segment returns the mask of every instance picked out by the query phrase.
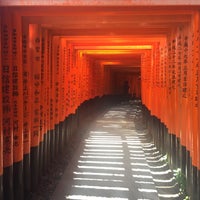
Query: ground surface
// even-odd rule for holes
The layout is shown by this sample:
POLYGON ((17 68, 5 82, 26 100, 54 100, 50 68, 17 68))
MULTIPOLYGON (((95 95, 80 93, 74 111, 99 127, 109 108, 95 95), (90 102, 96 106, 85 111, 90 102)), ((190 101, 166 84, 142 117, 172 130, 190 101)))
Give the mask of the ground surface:
MULTIPOLYGON (((77 149, 72 145, 73 158, 69 160, 69 155, 65 156, 63 164, 59 167, 61 168, 60 173, 56 168, 60 166, 55 165, 55 172, 52 168, 52 173, 57 174, 56 181, 52 180, 52 189, 46 186, 46 192, 41 190, 38 194, 37 199, 65 200, 67 199, 90 200, 151 200, 164 199, 168 200, 179 199, 183 199, 179 194, 179 189, 172 172, 169 168, 163 155, 160 154, 151 141, 151 137, 146 129, 146 124, 142 117, 142 107, 136 102, 131 102, 127 103, 123 103, 117 106, 111 108, 106 112, 98 117, 90 126, 87 132, 84 134, 79 146, 77 149), (63 166, 68 163, 67 167, 63 174, 63 166), (54 192, 53 191, 58 182, 57 186, 54 192)), ((79 144, 77 137, 73 144, 79 144)))

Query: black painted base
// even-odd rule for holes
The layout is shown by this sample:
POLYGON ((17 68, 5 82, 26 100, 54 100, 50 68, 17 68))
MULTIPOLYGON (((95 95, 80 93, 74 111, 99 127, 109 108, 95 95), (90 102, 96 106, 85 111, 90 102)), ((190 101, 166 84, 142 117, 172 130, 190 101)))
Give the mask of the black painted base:
POLYGON ((13 169, 13 177, 14 193, 14 199, 18 199, 23 200, 24 198, 24 190, 23 185, 24 187, 23 180, 23 161, 15 163, 14 162, 13 169))
POLYGON ((197 175, 197 199, 199 200, 200 198, 200 171, 198 168, 197 175))
POLYGON ((4 199, 7 200, 13 200, 14 198, 13 180, 13 166, 8 167, 4 168, 3 179, 4 196, 4 199))
POLYGON ((39 146, 35 147, 31 147, 31 189, 32 191, 36 191, 37 187, 38 187, 39 177, 39 146))
POLYGON ((0 179, 0 200, 3 200, 3 176, 1 174, 0 179))
POLYGON ((23 172, 24 176, 23 174, 24 178, 24 193, 25 199, 27 199, 29 195, 31 188, 31 180, 30 165, 30 154, 26 154, 24 155, 23 164, 23 172))
POLYGON ((69 124, 68 120, 69 122, 68 118, 65 118, 64 123, 64 142, 65 148, 67 144, 69 139, 69 130, 67 129, 69 129, 68 125, 69 127, 68 123, 69 124))
POLYGON ((198 197, 197 189, 198 191, 197 186, 197 170, 198 172, 197 167, 192 166, 194 167, 192 167, 191 180, 191 189, 192 187, 191 195, 191 199, 196 200, 198 200, 197 195, 198 197))
POLYGON ((180 155, 181 154, 180 149, 181 149, 180 138, 176 138, 176 167, 179 168, 180 168, 181 164, 179 163, 181 162, 180 155))
POLYGON ((181 159, 180 163, 180 167, 182 170, 182 171, 186 177, 187 172, 186 171, 186 147, 181 145, 180 149, 181 148, 180 152, 181 150, 180 155, 180 159, 181 159))
POLYGON ((48 134, 46 134, 48 133, 44 134, 43 149, 43 163, 42 174, 45 174, 46 170, 48 166, 47 162, 48 164, 48 151, 47 153, 48 149, 48 134))
POLYGON ((54 160, 55 158, 55 130, 50 130, 50 162, 54 160))
POLYGON ((47 138, 47 167, 48 167, 51 161, 51 143, 50 145, 51 139, 51 131, 50 130, 46 132, 48 133, 46 134, 47 138))
POLYGON ((72 116, 74 115, 70 114, 68 117, 68 138, 70 138, 72 134, 72 116))
POLYGON ((57 156, 59 151, 59 139, 60 135, 59 130, 59 124, 56 124, 55 127, 55 156, 57 156))
POLYGON ((39 145, 39 177, 41 177, 43 173, 44 161, 44 151, 43 153, 44 149, 44 143, 42 140, 39 145))
POLYGON ((64 145, 65 147, 64 142, 65 142, 64 137, 65 137, 64 132, 64 121, 63 121, 59 123, 59 135, 60 133, 59 140, 59 154, 62 154, 64 150, 64 145))
POLYGON ((172 168, 176 168, 176 154, 177 156, 176 152, 177 154, 176 150, 177 152, 176 147, 176 136, 173 134, 169 135, 172 136, 170 138, 171 142, 170 140, 171 144, 170 143, 171 148, 170 150, 171 154, 171 162, 172 168))
POLYGON ((74 135, 75 133, 75 114, 74 114, 72 115, 71 116, 71 121, 70 125, 71 129, 71 135, 74 135))
POLYGON ((186 151, 186 180, 187 178, 186 187, 187 193, 190 195, 192 191, 191 184, 191 175, 192 177, 191 170, 191 166, 192 168, 191 161, 190 153, 187 149, 186 151))

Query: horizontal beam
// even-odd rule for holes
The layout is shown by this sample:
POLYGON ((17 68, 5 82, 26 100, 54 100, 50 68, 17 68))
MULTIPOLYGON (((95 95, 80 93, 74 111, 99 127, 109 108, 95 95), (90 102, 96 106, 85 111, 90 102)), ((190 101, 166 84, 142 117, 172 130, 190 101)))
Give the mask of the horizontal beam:
POLYGON ((132 1, 128 0, 100 0, 102 1, 96 0, 87 1, 85 0, 44 0, 40 1, 36 0, 0 0, 0 5, 5 5, 14 6, 21 5, 19 6, 26 5, 30 5, 28 6, 35 5, 44 5, 63 6, 65 5, 70 6, 93 6, 91 5, 100 6, 109 6, 116 5, 125 6, 130 5, 128 6, 151 5, 158 6, 163 5, 161 6, 168 5, 200 5, 200 2, 196 0, 175 0, 177 1, 172 0, 168 0, 162 1, 154 0, 148 1, 150 0, 136 0, 132 1))

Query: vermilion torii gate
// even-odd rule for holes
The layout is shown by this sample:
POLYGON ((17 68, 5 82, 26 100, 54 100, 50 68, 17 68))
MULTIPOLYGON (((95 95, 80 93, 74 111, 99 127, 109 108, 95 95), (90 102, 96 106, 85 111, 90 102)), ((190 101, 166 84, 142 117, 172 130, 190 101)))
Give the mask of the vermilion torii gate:
POLYGON ((63 138, 68 138, 67 133, 63 131, 65 126, 72 126, 76 120, 77 112, 84 102, 94 100, 113 94, 120 93, 121 83, 126 80, 131 84, 132 91, 137 97, 141 97, 143 103, 154 118, 148 123, 156 128, 155 142, 162 148, 166 138, 167 145, 163 151, 169 154, 172 166, 182 168, 191 187, 188 192, 194 195, 193 199, 199 199, 200 142, 199 121, 199 29, 200 3, 196 1, 146 1, 113 0, 91 1, 50 0, 36 1, 0 0, 1 67, 0 74, 2 78, 0 84, 0 122, 0 160, 1 188, 0 194, 4 195, 4 199, 23 199, 23 194, 36 188, 42 172, 62 149, 64 145, 63 138))

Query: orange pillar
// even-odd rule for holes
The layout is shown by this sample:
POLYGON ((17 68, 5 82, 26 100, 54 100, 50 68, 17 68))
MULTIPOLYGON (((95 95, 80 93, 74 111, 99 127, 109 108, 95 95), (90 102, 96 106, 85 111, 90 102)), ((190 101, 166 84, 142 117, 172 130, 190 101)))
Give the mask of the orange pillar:
POLYGON ((24 187, 25 195, 27 195, 30 191, 30 157, 31 131, 31 110, 32 106, 31 101, 31 88, 30 73, 29 52, 28 45, 29 47, 29 29, 28 24, 23 24, 22 35, 22 54, 23 80, 23 150, 24 156, 23 160, 24 170, 24 187))
POLYGON ((192 133, 191 139, 191 143, 192 143, 191 147, 192 167, 191 171, 192 173, 192 181, 191 179, 192 187, 192 198, 194 199, 198 199, 197 194, 197 184, 199 188, 199 181, 197 177, 198 165, 198 160, 200 152, 199 141, 199 135, 200 131, 199 130, 198 120, 199 114, 198 116, 199 98, 198 87, 199 81, 198 83, 199 75, 200 55, 199 56, 200 46, 199 42, 200 30, 200 16, 199 12, 195 12, 193 16, 192 25, 192 27, 191 25, 193 35, 192 36, 192 73, 191 86, 192 96, 191 100, 192 104, 191 109, 191 135, 192 133))
MULTIPOLYGON (((3 135, 2 118, 2 109, 0 111, 0 199, 3 199, 3 135)), ((1 20, 2 16, 0 14, 0 57, 2 54, 2 48, 3 48, 1 40, 2 39, 1 35, 2 37, 2 33, 1 20)), ((0 81, 0 108, 2 108, 2 85, 2 81, 0 81)), ((2 77, 2 70, 0 70, 0 77, 2 77)), ((2 69, 2 64, 0 61, 0 69, 2 69)))
POLYGON ((5 9, 2 13, 1 33, 2 47, 1 58, 2 56, 2 69, 1 67, 2 73, 2 80, 1 78, 2 84, 2 107, 3 117, 2 115, 3 124, 2 129, 3 127, 3 164, 4 170, 3 177, 4 183, 3 181, 4 193, 4 198, 10 200, 14 199, 13 198, 13 118, 13 108, 12 104, 13 100, 12 91, 12 57, 11 50, 12 52, 11 46, 12 42, 11 35, 11 16, 7 15, 9 11, 5 9))
POLYGON ((29 44, 30 54, 31 76, 31 83, 32 91, 31 89, 32 97, 32 110, 31 115, 32 119, 31 130, 31 185, 32 183, 31 187, 34 191, 36 189, 38 184, 39 178, 39 156, 40 132, 40 116, 41 84, 41 30, 39 25, 35 24, 30 24, 29 27, 29 44))
POLYGON ((12 70, 13 100, 13 153, 13 158, 14 164, 13 168, 14 178, 14 198, 19 199, 23 199, 23 101, 22 72, 22 55, 21 57, 22 48, 21 44, 22 40, 22 26, 21 21, 22 21, 21 17, 15 14, 13 14, 12 19, 12 70))
POLYGON ((66 96, 65 98, 66 92, 66 58, 65 60, 66 56, 66 49, 65 40, 62 38, 60 41, 60 47, 61 45, 60 51, 61 57, 60 68, 61 66, 60 73, 60 82, 61 80, 60 89, 61 92, 60 97, 60 119, 62 122, 65 120, 66 100, 66 96))
MULTIPOLYGON (((197 180, 198 196, 200 199, 200 102, 199 104, 200 100, 199 98, 200 96, 200 77, 199 62, 200 57, 199 52, 196 52, 197 55, 198 53, 198 65, 195 67, 198 67, 197 73, 198 73, 197 87, 198 101, 198 108, 197 106, 198 112, 198 118, 197 125, 198 129, 197 136, 197 170, 198 168, 197 180)), ((200 29, 197 30, 198 36, 200 33, 200 29)), ((200 26, 200 20, 198 20, 198 26, 200 26)), ((199 36, 197 41, 197 44, 199 44, 199 36)), ((197 14, 200 15, 200 13, 197 14)))
POLYGON ((55 157, 55 119, 55 86, 54 82, 53 65, 53 58, 52 60, 53 52, 53 37, 50 32, 49 37, 49 48, 48 46, 49 52, 49 83, 50 87, 49 88, 50 106, 50 150, 51 162, 55 157))
POLYGON ((183 38, 182 60, 182 64, 181 85, 181 104, 182 108, 181 113, 181 131, 180 129, 181 145, 185 147, 186 147, 186 142, 187 126, 188 122, 186 117, 188 113, 188 88, 188 75, 189 71, 188 62, 188 36, 186 31, 184 31, 183 38))
POLYGON ((63 38, 62 41, 63 51, 64 49, 63 56, 63 63, 64 67, 63 65, 64 75, 64 113, 63 113, 66 119, 68 117, 69 113, 68 96, 69 96, 68 92, 69 88, 68 90, 69 84, 68 86, 69 80, 68 81, 69 77, 69 73, 68 58, 68 51, 66 39, 63 38))
POLYGON ((40 69, 41 67, 40 76, 40 91, 41 89, 40 96, 40 128, 39 155, 39 176, 41 176, 44 172, 45 174, 45 167, 47 167, 47 142, 47 102, 48 104, 47 97, 47 78, 46 80, 47 74, 47 59, 46 45, 47 47, 46 37, 48 37, 48 34, 46 30, 45 29, 41 29, 40 33, 41 37, 40 48, 40 64, 41 62, 40 69))
POLYGON ((193 33, 194 31, 193 40, 193 55, 192 78, 192 105, 193 105, 192 109, 192 113, 193 113, 191 117, 192 117, 192 147, 193 145, 192 152, 192 162, 193 166, 197 167, 198 163, 198 156, 200 149, 199 147, 198 149, 198 136, 199 132, 198 127, 198 108, 199 104, 198 93, 198 82, 199 76, 198 78, 199 64, 200 63, 199 56, 200 47, 199 42, 199 35, 200 31, 199 29, 200 27, 199 12, 194 14, 193 23, 193 33))
POLYGON ((60 105, 60 110, 59 108, 60 116, 60 134, 59 147, 59 151, 62 152, 65 148, 65 139, 67 134, 66 117, 66 91, 67 83, 66 76, 67 78, 66 67, 66 56, 67 52, 66 43, 64 38, 61 38, 60 41, 60 78, 60 83, 61 81, 60 88, 60 101, 59 99, 60 105))
POLYGON ((50 41, 49 36, 49 31, 45 29, 43 29, 42 32, 42 53, 43 71, 44 71, 43 76, 43 85, 44 91, 43 91, 45 95, 44 96, 44 128, 44 145, 43 150, 44 153, 43 158, 44 156, 43 165, 43 172, 45 173, 49 163, 50 163, 50 135, 51 137, 50 129, 51 131, 50 122, 50 61, 49 63, 50 57, 50 52, 49 45, 50 41))
POLYGON ((52 93, 52 98, 54 98, 54 116, 55 122, 54 120, 55 136, 55 155, 59 154, 58 153, 59 137, 59 121, 60 123, 59 114, 59 108, 60 104, 59 100, 60 94, 60 82, 59 78, 60 70, 59 72, 60 62, 60 37, 56 36, 53 36, 52 45, 53 45, 52 52, 52 75, 51 73, 52 79, 52 84, 53 88, 52 93))
POLYGON ((45 31, 44 36, 45 41, 44 42, 45 44, 44 51, 47 52, 43 55, 45 55, 45 62, 44 60, 46 67, 46 103, 46 114, 47 132, 48 132, 46 136, 48 137, 46 139, 47 141, 46 149, 47 153, 47 168, 51 160, 51 138, 52 134, 51 119, 52 118, 51 113, 51 75, 50 77, 51 69, 51 38, 50 33, 49 31, 45 31))

